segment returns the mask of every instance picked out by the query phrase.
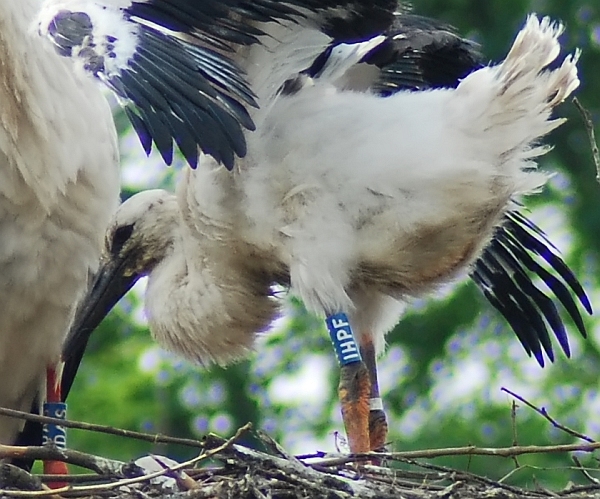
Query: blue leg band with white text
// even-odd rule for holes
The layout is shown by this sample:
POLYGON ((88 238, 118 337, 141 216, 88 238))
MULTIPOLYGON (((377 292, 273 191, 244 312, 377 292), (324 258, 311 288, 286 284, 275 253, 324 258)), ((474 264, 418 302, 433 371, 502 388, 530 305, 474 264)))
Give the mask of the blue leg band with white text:
POLYGON ((341 366, 362 361, 360 352, 346 314, 344 313, 339 313, 327 317, 326 322, 339 362, 341 366))
MULTIPOLYGON (((43 427, 43 445, 49 444, 53 445, 60 449, 66 449, 66 429, 62 426, 55 424, 49 424, 45 423, 43 427)), ((44 415, 50 417, 61 419, 66 419, 67 404, 59 402, 48 402, 44 404, 44 415)))

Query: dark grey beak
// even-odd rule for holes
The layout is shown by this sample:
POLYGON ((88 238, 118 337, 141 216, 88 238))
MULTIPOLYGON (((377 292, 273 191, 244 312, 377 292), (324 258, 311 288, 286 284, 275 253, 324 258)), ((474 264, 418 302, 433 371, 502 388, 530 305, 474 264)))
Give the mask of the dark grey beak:
POLYGON ((63 345, 63 360, 65 364, 63 372, 62 387, 63 399, 67 397, 87 346, 91 334, 118 302, 132 287, 143 274, 131 273, 124 259, 114 259, 103 263, 96 274, 86 295, 82 302, 80 303, 71 327, 63 345))

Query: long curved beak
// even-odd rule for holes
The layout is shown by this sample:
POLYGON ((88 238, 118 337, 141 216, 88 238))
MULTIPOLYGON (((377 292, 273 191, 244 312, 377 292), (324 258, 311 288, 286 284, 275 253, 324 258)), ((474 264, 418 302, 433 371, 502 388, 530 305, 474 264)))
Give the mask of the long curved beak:
POLYGON ((93 279, 86 295, 80 303, 70 329, 64 342, 62 354, 65 365, 63 372, 62 384, 63 400, 67 397, 87 346, 91 334, 125 294, 129 291, 142 274, 130 272, 124 258, 106 260, 98 270, 93 279))

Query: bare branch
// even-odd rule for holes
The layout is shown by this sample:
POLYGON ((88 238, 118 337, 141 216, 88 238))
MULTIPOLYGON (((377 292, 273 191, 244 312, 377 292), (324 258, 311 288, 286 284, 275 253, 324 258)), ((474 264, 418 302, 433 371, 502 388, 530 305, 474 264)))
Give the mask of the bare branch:
MULTIPOLYGON (((511 406, 511 424, 513 437, 512 446, 518 446, 517 427, 516 419, 517 405, 513 399, 511 406)), ((520 468, 520 465, 516 456, 514 456, 513 459, 516 469, 520 468)))
POLYGON ((590 144, 594 163, 595 165, 597 174, 596 178, 600 183, 600 151, 595 137, 594 126, 591 114, 580 102, 575 96, 572 101, 582 116, 590 144))
POLYGON ((473 446, 419 450, 399 452, 374 453, 358 454, 352 456, 335 458, 329 461, 329 465, 340 464, 344 463, 371 459, 375 457, 382 459, 396 460, 401 459, 426 459, 455 456, 491 456, 513 458, 511 457, 529 454, 558 453, 581 451, 582 452, 592 452, 600 448, 600 442, 596 442, 591 444, 576 444, 546 445, 538 446, 534 445, 522 446, 514 446, 501 448, 489 448, 473 446))
POLYGON ((581 463, 578 458, 574 455, 573 454, 572 459, 577 467, 586 478, 592 483, 596 485, 600 485, 600 480, 597 479, 591 476, 590 474, 581 463))
POLYGON ((556 428, 570 435, 588 442, 593 444, 597 442, 590 437, 586 435, 569 428, 559 423, 549 415, 544 407, 539 408, 519 395, 504 387, 500 389, 523 403, 545 418, 547 420, 556 428))
MULTIPOLYGON (((101 475, 108 474, 120 476, 124 476, 129 464, 120 461, 112 460, 69 449, 60 449, 54 446, 28 447, 24 447, 4 445, 0 444, 0 459, 51 460, 64 462, 92 470, 101 475)), ((136 471, 129 469, 129 476, 136 471)))
POLYGON ((0 415, 25 420, 46 424, 56 424, 68 428, 83 430, 114 435, 134 439, 155 443, 175 444, 202 449, 204 446, 203 442, 197 440, 178 438, 157 434, 152 434, 128 430, 102 425, 61 419, 38 415, 6 408, 0 407, 0 415))

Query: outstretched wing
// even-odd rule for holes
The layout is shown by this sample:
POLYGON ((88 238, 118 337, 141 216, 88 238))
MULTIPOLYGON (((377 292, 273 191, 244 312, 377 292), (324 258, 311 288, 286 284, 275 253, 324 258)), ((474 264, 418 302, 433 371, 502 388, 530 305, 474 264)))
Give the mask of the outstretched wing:
POLYGON ((72 58, 86 71, 106 84, 118 97, 146 152, 150 153, 154 143, 167 165, 172 163, 175 142, 192 168, 197 165, 199 149, 231 169, 236 156, 243 157, 246 153, 244 130, 254 130, 254 125, 247 108, 257 106, 254 95, 245 78, 245 71, 229 57, 237 47, 259 43, 268 24, 289 21, 317 28, 335 39, 350 41, 366 38, 385 29, 393 22, 396 0, 376 0, 372 2, 299 0, 95 0, 57 0, 47 2, 39 18, 39 32, 51 40, 60 55, 72 58))

